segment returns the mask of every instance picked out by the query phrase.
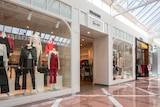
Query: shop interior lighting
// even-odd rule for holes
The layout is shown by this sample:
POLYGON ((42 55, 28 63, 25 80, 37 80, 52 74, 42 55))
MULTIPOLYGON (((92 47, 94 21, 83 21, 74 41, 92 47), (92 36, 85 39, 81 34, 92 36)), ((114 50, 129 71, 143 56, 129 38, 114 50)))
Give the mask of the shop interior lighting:
POLYGON ((26 26, 27 30, 29 27, 30 26, 26 26))
POLYGON ((90 34, 89 30, 87 33, 90 34))
POLYGON ((28 13, 27 20, 31 20, 32 16, 32 11, 31 11, 28 13))
POLYGON ((84 39, 81 40, 84 41, 84 39))
POLYGON ((56 26, 55 24, 55 28, 59 28, 60 22, 61 21, 57 21, 56 26))

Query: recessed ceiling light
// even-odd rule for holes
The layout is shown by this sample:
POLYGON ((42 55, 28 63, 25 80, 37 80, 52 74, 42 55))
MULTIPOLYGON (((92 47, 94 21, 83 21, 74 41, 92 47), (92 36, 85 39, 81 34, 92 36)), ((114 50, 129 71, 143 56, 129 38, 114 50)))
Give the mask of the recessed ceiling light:
POLYGON ((86 32, 89 34, 90 34, 90 32, 86 32))
POLYGON ((26 26, 26 28, 29 28, 29 26, 26 26))
POLYGON ((50 33, 53 34, 53 31, 50 33))
POLYGON ((81 40, 84 41, 84 39, 81 40))

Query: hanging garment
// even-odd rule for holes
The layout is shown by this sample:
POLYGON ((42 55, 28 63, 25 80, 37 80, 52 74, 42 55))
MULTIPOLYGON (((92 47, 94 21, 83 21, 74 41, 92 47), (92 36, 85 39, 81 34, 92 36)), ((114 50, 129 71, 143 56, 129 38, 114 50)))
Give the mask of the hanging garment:
POLYGON ((8 36, 8 40, 10 48, 10 53, 13 53, 14 51, 14 43, 13 38, 9 37, 8 36))
POLYGON ((8 93, 9 91, 8 78, 6 72, 5 65, 7 68, 7 59, 8 61, 7 57, 6 46, 4 44, 0 44, 0 83, 1 93, 8 93))

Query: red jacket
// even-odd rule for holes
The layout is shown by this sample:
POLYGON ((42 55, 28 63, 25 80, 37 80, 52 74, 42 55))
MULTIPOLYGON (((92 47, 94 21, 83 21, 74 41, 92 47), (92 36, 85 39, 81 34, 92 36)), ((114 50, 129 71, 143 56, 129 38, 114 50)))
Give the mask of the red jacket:
POLYGON ((55 44, 52 42, 48 41, 45 47, 45 53, 48 54, 48 52, 54 48, 55 48, 55 44))
POLYGON ((14 43, 13 38, 9 37, 8 36, 8 40, 10 47, 10 52, 13 53, 14 51, 14 43))

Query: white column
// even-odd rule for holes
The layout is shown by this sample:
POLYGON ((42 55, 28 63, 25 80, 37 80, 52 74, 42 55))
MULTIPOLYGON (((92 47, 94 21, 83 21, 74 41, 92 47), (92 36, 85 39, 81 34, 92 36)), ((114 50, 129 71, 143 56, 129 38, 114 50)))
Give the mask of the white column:
POLYGON ((108 25, 108 51, 109 49, 108 54, 108 64, 109 62, 108 67, 108 83, 109 81, 108 85, 111 85, 113 80, 113 43, 112 30, 112 26, 110 25, 108 25))
POLYGON ((71 44, 71 86, 73 90, 72 92, 75 93, 80 91, 80 31, 79 16, 79 10, 75 8, 71 9, 73 10, 72 13, 72 22, 71 27, 72 31, 71 44))

